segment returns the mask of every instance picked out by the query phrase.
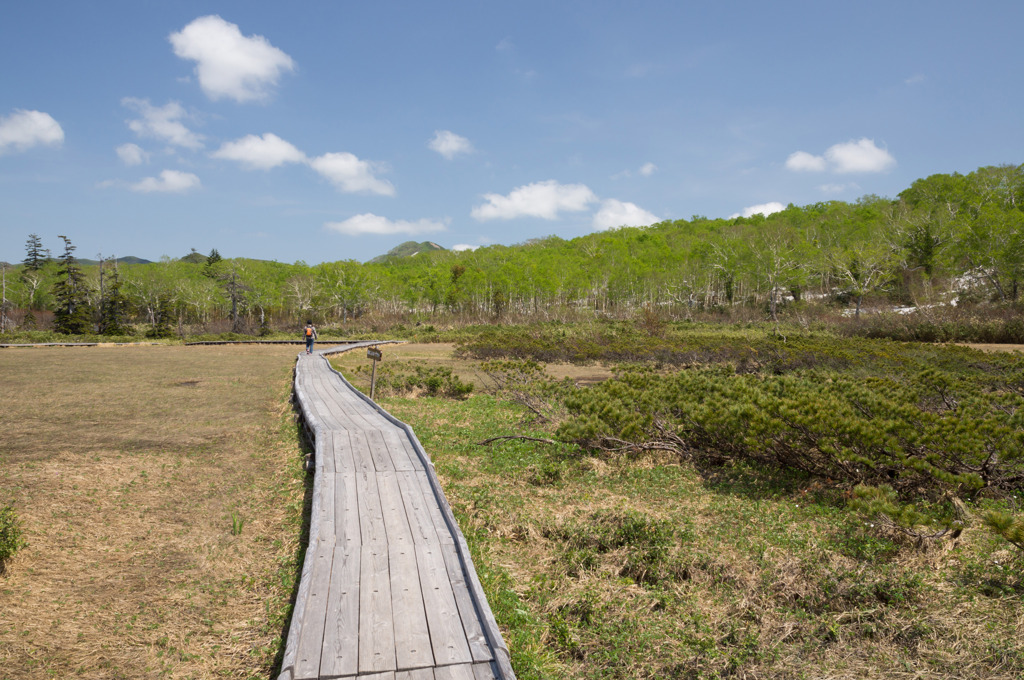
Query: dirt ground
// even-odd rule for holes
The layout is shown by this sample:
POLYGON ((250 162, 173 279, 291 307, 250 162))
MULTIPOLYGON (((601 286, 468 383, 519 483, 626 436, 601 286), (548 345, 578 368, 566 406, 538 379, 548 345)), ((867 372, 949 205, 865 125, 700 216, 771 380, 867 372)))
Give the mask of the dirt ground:
POLYGON ((974 343, 965 343, 964 346, 987 352, 1024 352, 1024 345, 1008 344, 996 344, 974 343))
POLYGON ((28 543, 10 562, 0 581, 0 679, 45 678, 268 678, 279 649, 293 587, 304 494, 301 454, 288 403, 294 347, 169 347, 12 348, 0 351, 0 504, 14 507, 28 543))

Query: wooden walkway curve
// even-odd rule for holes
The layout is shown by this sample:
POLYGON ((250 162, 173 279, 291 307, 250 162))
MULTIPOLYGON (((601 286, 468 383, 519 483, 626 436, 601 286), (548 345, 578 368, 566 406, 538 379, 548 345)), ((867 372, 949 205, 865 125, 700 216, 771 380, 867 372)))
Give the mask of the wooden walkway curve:
POLYGON ((315 469, 309 542, 278 680, 302 680, 316 678, 362 678, 378 680, 514 680, 509 654, 484 595, 465 542, 443 494, 429 458, 412 431, 352 387, 328 362, 325 355, 381 343, 363 342, 299 355, 295 370, 295 394, 305 427, 314 443, 315 469))

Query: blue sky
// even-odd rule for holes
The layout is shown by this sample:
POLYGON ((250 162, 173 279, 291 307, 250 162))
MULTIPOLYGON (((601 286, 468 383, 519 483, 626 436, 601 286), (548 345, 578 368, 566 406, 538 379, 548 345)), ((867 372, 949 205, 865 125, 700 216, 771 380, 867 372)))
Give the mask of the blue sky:
POLYGON ((77 256, 134 255, 152 260, 216 248, 223 256, 313 262, 372 258, 407 240, 432 240, 450 249, 516 243, 553 234, 567 239, 611 227, 701 216, 722 217, 873 194, 893 197, 919 177, 1024 161, 1024 60, 1018 43, 1024 8, 1020 0, 991 2, 569 2, 205 2, 138 0, 4 2, 0 38, 0 260, 21 261, 31 232, 57 254, 63 233, 78 247, 77 256))

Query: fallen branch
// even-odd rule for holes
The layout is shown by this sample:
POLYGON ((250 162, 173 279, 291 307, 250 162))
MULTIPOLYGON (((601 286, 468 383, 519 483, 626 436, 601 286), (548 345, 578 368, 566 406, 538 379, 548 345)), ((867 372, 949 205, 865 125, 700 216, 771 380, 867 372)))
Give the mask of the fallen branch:
POLYGON ((504 436, 492 437, 476 444, 481 446, 488 445, 494 442, 504 440, 525 440, 554 445, 559 443, 558 441, 545 438, 539 438, 520 435, 508 435, 504 436))

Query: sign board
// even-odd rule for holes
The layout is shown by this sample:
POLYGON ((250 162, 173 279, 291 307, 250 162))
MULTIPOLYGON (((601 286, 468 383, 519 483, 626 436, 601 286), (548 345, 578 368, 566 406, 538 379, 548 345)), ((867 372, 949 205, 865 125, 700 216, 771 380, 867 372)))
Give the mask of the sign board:
POLYGON ((372 359, 375 361, 382 359, 382 352, 380 349, 373 347, 367 349, 367 358, 372 359))

